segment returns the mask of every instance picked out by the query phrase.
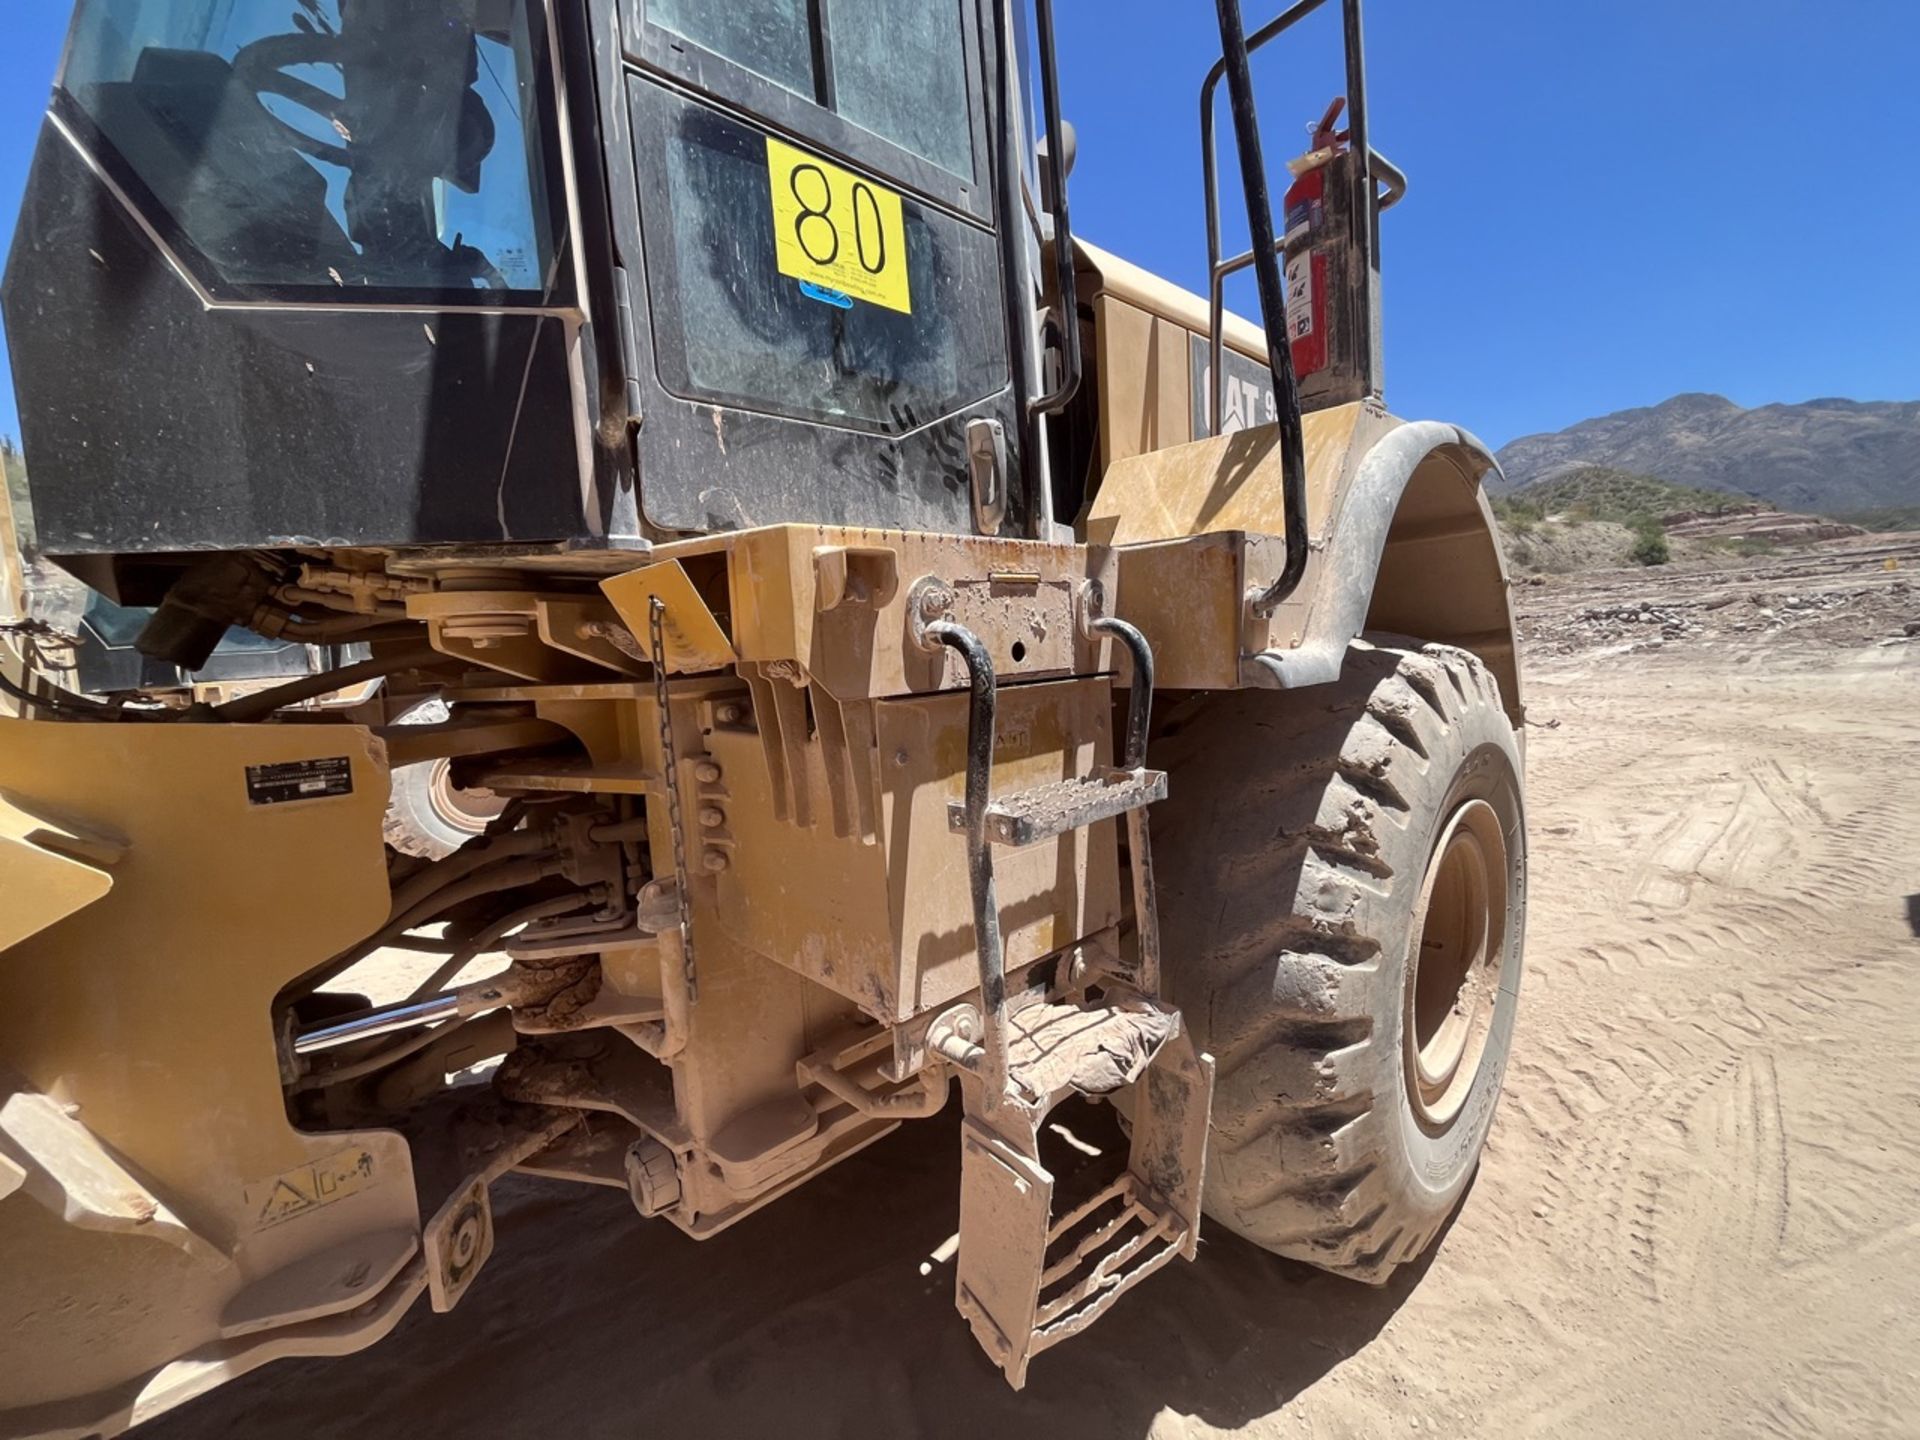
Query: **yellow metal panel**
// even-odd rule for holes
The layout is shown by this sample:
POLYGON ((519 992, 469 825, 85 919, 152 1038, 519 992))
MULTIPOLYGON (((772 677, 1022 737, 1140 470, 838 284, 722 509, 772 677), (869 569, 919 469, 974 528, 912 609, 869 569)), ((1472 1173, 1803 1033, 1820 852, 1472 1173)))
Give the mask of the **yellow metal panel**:
MULTIPOLYGON (((946 1003, 976 988, 978 969, 964 838, 949 827, 948 803, 964 799, 968 704, 963 694, 884 702, 879 709, 879 745, 902 1014, 916 1014, 946 1003)), ((994 855, 1006 966, 1010 969, 1029 963, 1119 921, 1117 842, 1113 820, 1021 849, 999 848, 994 855)), ((992 795, 1004 795, 1087 774, 1111 764, 1112 687, 1102 679, 1003 688, 999 696, 992 795)))
POLYGON ((665 605, 661 638, 669 672, 690 673, 714 670, 735 662, 734 647, 679 562, 671 560, 607 579, 601 587, 627 627, 644 648, 651 642, 651 601, 657 596, 665 605))
MULTIPOLYGON (((978 982, 965 845, 948 827, 947 804, 963 797, 968 700, 962 693, 881 702, 874 707, 875 745, 855 762, 878 764, 882 824, 877 844, 831 833, 819 745, 810 747, 808 785, 816 791, 814 828, 800 831, 778 823, 757 736, 716 730, 707 742, 725 777, 727 823, 740 840, 716 885, 721 923, 738 941, 891 1021, 904 1019, 972 990, 978 982)), ((995 852, 1005 951, 1009 967, 1025 964, 1117 922, 1119 911, 1117 841, 1111 821, 1024 849, 995 852)), ((1111 689, 1103 678, 1006 687, 1000 694, 993 793, 1003 794, 1087 773, 1111 762, 1111 689)))
POLYGON ((980 634, 1001 677, 1010 679, 1066 665, 1082 673, 1104 667, 1111 645, 1060 627, 1084 579, 1115 580, 1110 559, 1078 547, 1023 540, 782 525, 735 535, 728 550, 733 640, 740 661, 763 664, 790 661, 841 701, 963 688, 969 683, 962 662, 949 652, 923 652, 910 641, 906 605, 914 580, 936 576, 960 592, 961 620, 980 634), (883 545, 896 551, 894 591, 820 610, 823 572, 830 600, 845 547, 872 550, 883 545), (1034 655, 1053 655, 1059 666, 1039 664, 1034 655))
MULTIPOLYGON (((1125 545, 1233 530, 1281 536, 1285 527, 1278 428, 1269 424, 1121 460, 1109 467, 1091 511, 1087 533, 1094 544, 1125 545)), ((1366 449, 1396 423, 1374 404, 1358 402, 1305 415, 1303 425, 1310 535, 1318 542, 1326 536, 1340 495, 1366 449)))
MULTIPOLYGON (((0 783, 20 808, 70 816, 92 833, 118 833, 128 842, 107 895, 10 949, 0 967, 0 1061, 35 1091, 57 1098, 148 1193, 231 1263, 213 1263, 139 1234, 82 1229, 15 1195, 0 1210, 0 1373, 12 1377, 7 1402, 28 1405, 114 1387, 217 1339, 227 1310, 253 1285, 268 1285, 325 1250, 339 1257, 321 1289, 280 1287, 301 1315, 343 1311, 370 1301, 396 1232, 418 1233, 418 1207, 406 1143, 391 1131, 300 1133, 286 1117, 273 1025, 273 998, 291 979, 377 928, 390 903, 380 839, 388 776, 369 732, 347 727, 1 722, 0 783), (295 1214, 261 1202, 262 1186, 351 1150, 359 1182, 295 1214), (309 762, 329 779, 305 799, 284 769, 309 762), (52 1373, 40 1361, 50 1354, 68 1358, 52 1373)), ((22 901, 10 887, 0 913, 22 901)))
POLYGON ((0 952, 96 901, 110 890, 113 879, 104 867, 116 860, 123 846, 112 840, 88 836, 24 809, 15 798, 0 790, 0 898, 0 952))
POLYGON ((1157 685, 1165 690, 1237 688, 1239 682, 1245 579, 1245 535, 1230 533, 1138 545, 1121 551, 1119 613, 1146 635, 1155 656, 1157 685))
POLYGON ((1189 333, 1180 327, 1112 297, 1102 295, 1094 303, 1099 348, 1096 369, 1100 390, 1101 462, 1109 467, 1117 460, 1186 443, 1192 434, 1189 333))
MULTIPOLYGON (((1090 280, 1080 293, 1095 300, 1109 296, 1147 313, 1170 322, 1204 338, 1209 332, 1208 300, 1076 237, 1075 242, 1077 269, 1090 280)), ((1256 361, 1265 362, 1265 339, 1262 327, 1228 311, 1223 320, 1223 340, 1228 348, 1256 361)))

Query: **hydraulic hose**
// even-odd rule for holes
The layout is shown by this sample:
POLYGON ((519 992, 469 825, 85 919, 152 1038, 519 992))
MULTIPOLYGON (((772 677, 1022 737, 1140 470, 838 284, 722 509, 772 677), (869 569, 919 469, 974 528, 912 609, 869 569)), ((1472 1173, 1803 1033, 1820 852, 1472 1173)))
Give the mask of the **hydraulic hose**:
POLYGON ((425 645, 413 646, 351 665, 317 673, 213 707, 210 718, 227 723, 248 723, 264 719, 281 708, 407 670, 457 663, 451 658, 425 645))
POLYGON ((493 949, 506 934, 534 921, 568 913, 593 902, 587 892, 576 892, 552 898, 523 907, 491 923, 456 950, 410 993, 408 1000, 423 1000, 438 994, 471 961, 493 949))
POLYGON ((13 680, 0 665, 0 689, 24 706, 53 713, 74 720, 117 722, 122 721, 172 721, 178 719, 182 712, 169 710, 136 710, 92 699, 47 682, 48 694, 37 694, 13 680))
POLYGON ((117 718, 112 707, 54 687, 55 693, 48 695, 36 695, 16 682, 0 667, 0 689, 28 708, 44 710, 78 719, 107 720, 117 718))
POLYGON ((293 981, 284 993, 293 1000, 310 993, 325 981, 363 959, 395 937, 471 899, 532 884, 559 873, 563 862, 556 858, 538 859, 512 859, 501 865, 484 867, 465 878, 434 891, 406 911, 395 915, 377 932, 293 981))
POLYGON ((540 853, 550 848, 552 841, 543 829, 531 829, 473 842, 411 875, 393 888, 390 918, 402 917, 432 895, 484 867, 498 862, 540 853))

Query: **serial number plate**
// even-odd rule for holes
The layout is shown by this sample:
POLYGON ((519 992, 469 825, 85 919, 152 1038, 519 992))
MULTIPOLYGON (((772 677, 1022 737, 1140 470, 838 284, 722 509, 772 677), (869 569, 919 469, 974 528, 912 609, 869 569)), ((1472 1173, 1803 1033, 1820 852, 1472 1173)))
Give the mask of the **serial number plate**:
POLYGON ((902 199, 897 193, 770 137, 766 141, 778 272, 811 286, 904 313, 911 313, 909 274, 902 199))
POLYGON ((347 756, 246 766, 246 781, 249 804, 270 805, 296 801, 348 795, 352 793, 351 761, 347 756))

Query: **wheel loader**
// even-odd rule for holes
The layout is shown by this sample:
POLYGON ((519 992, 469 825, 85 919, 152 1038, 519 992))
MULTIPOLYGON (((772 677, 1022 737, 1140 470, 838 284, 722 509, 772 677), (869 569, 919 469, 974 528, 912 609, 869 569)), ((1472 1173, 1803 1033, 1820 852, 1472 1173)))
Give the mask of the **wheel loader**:
POLYGON ((496 1248, 490 1191, 511 1174, 613 1188, 693 1243, 734 1226, 900 1126, 959 1109, 957 1309, 1008 1383, 1199 1245, 1204 1218, 1280 1254, 1376 1284, 1429 1248, 1470 1181, 1493 1116, 1516 1014, 1526 904, 1521 688, 1507 584, 1482 486, 1496 462, 1467 430, 1385 409, 1379 319, 1380 217, 1406 183, 1369 141, 1360 0, 1343 0, 1345 129, 1329 111, 1277 218, 1248 59, 1323 3, 1303 0, 1249 32, 1236 0, 1216 0, 1221 56, 1200 87, 1209 294, 1188 293, 1074 236, 1051 0, 78 0, 7 267, 4 294, 38 550, 115 605, 152 607, 138 650, 190 682, 231 628, 366 657, 239 694, 79 693, 14 653, 0 681, 0 1121, 0 1435, 110 1436, 280 1356, 338 1356, 379 1341, 412 1309, 460 1306, 496 1248), (432 857, 382 841, 394 789, 430 769, 498 803, 463 844, 432 857), (1048 1117, 1110 1104, 1127 1141, 1068 1174, 1048 1117), (1252 271, 1262 324, 1225 312, 1226 280, 1252 271), (1222 189, 1245 205, 1249 249, 1228 252, 1222 189))

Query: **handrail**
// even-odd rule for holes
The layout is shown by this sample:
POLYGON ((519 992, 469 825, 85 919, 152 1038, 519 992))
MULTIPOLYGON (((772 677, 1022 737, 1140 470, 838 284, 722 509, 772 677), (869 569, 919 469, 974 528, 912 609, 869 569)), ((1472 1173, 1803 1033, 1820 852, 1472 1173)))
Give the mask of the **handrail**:
POLYGON ((980 1069, 987 1111, 992 1112, 1004 1100, 1007 1086, 1008 1004, 1004 955, 993 861, 986 828, 994 757, 997 679, 989 651, 976 634, 950 619, 923 619, 927 608, 919 585, 910 598, 922 648, 946 647, 958 653, 968 672, 970 693, 965 782, 966 837, 982 1024, 980 1069))
POLYGON ((1406 175, 1376 150, 1372 150, 1370 154, 1373 169, 1387 190, 1377 199, 1377 211, 1382 212, 1390 208, 1405 196, 1408 186, 1406 175))
POLYGON ((1053 18, 1052 0, 1036 0, 1035 10, 1046 132, 1049 193, 1045 198, 1052 225, 1056 283, 1061 311, 1062 375, 1058 387, 1030 402, 1030 414, 1053 414, 1065 408, 1075 396, 1081 383, 1083 363, 1080 339, 1074 250, 1068 209, 1065 154, 1067 147, 1061 113, 1053 18))
MULTIPOLYGON (((1209 274, 1217 276, 1221 263, 1221 246, 1217 149, 1214 136, 1215 97, 1220 80, 1226 75, 1227 62, 1224 54, 1210 69, 1201 89, 1201 119, 1203 150, 1203 182, 1206 200, 1209 274)), ((1327 0, 1299 0, 1286 11, 1245 39, 1248 53, 1261 47, 1322 6, 1327 0)), ((1219 377, 1223 350, 1224 305, 1217 299, 1213 302, 1210 319, 1210 374, 1219 377)), ((1211 387, 1210 418, 1212 431, 1218 434, 1223 418, 1221 386, 1216 378, 1211 387)), ((1235 271, 1253 262, 1250 250, 1243 264, 1234 266, 1235 271)), ((1219 280, 1214 281, 1215 295, 1219 293, 1219 280)))
MULTIPOLYGON (((1281 456, 1284 560, 1280 575, 1251 601, 1254 615, 1268 617, 1303 578, 1308 558, 1303 427, 1298 386, 1285 325, 1285 303, 1271 204, 1250 74, 1249 51, 1238 0, 1216 0, 1222 39, 1222 59, 1235 126, 1269 366, 1275 381, 1281 456)), ((1218 272, 1217 195, 1209 191, 1210 261, 1218 272)), ((1211 383, 1216 415, 1222 390, 1221 355, 1214 354, 1211 383)), ((1322 0, 1301 0, 1291 14, 1322 0)), ((1207 149, 1211 151, 1210 108, 1207 149)))
MULTIPOLYGON (((1283 242, 1276 237, 1249 73, 1249 55, 1325 5, 1326 0, 1298 0, 1250 36, 1244 31, 1239 0, 1216 0, 1222 35, 1222 57, 1210 69, 1200 91, 1209 279, 1209 416, 1211 433, 1219 434, 1224 421, 1224 282, 1228 276, 1251 266, 1256 273, 1270 369, 1275 383, 1281 450, 1285 562, 1279 576, 1250 601, 1255 616, 1268 617, 1299 583, 1306 565, 1305 482, 1299 389, 1285 327, 1285 298, 1277 257, 1283 242), (1248 211, 1252 248, 1229 259, 1222 257, 1218 164, 1214 115, 1217 87, 1227 80, 1248 211)), ((1366 286, 1379 264, 1378 216, 1405 196, 1407 177, 1370 146, 1361 0, 1341 0, 1349 145, 1357 163, 1356 192, 1368 207, 1354 240, 1359 252, 1359 283, 1366 286)), ((1371 334, 1362 334, 1364 365, 1377 391, 1378 362, 1371 334)))

